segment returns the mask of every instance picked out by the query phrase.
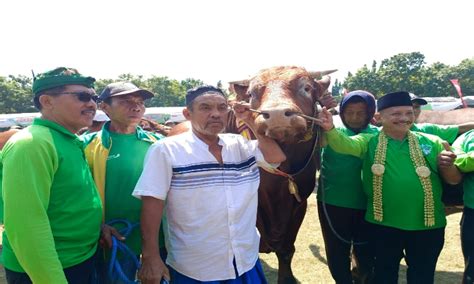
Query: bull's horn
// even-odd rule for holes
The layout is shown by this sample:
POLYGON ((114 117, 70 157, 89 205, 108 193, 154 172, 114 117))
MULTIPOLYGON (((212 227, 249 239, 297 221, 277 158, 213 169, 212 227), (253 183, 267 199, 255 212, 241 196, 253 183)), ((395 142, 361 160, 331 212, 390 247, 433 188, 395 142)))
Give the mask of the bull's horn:
POLYGON ((328 75, 337 71, 339 71, 336 69, 332 69, 334 70, 315 71, 309 71, 310 76, 314 79, 320 79, 322 76, 327 75, 328 75))
POLYGON ((234 81, 228 82, 230 85, 234 85, 249 86, 249 84, 250 80, 247 79, 245 80, 234 81))
POLYGON ((317 81, 324 84, 329 84, 331 79, 330 76, 324 76, 319 80, 317 81))

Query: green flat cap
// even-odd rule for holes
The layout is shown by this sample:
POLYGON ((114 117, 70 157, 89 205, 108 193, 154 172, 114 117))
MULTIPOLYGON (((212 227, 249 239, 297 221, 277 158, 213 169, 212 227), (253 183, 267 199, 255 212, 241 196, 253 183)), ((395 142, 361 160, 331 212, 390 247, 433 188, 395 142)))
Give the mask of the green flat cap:
POLYGON ((85 86, 89 88, 93 88, 95 80, 95 78, 81 75, 75 68, 58 67, 56 69, 39 74, 33 78, 33 83, 32 90, 35 96, 42 91, 53 88, 66 85, 81 85, 85 86))

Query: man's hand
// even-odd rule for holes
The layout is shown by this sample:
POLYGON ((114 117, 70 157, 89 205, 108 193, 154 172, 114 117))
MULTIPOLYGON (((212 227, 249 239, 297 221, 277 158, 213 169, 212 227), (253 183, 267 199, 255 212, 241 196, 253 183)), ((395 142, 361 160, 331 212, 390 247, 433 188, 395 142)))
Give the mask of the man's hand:
POLYGON ((118 240, 123 241, 125 240, 125 237, 124 237, 113 227, 106 224, 102 224, 101 231, 100 244, 103 245, 105 244, 109 249, 112 247, 112 236, 115 236, 118 240))
POLYGON ((161 279, 163 278, 170 282, 170 274, 168 269, 158 254, 157 254, 149 258, 142 257, 142 265, 138 273, 138 279, 144 284, 160 284, 161 279))
POLYGON ((234 113, 236 118, 245 122, 253 121, 253 116, 251 111, 250 110, 250 104, 244 101, 240 101, 242 102, 234 102, 232 106, 234 113))
POLYGON ((451 149, 448 143, 447 142, 443 142, 443 144, 444 150, 440 152, 440 154, 438 156, 438 166, 441 168, 448 168, 452 167, 457 156, 456 155, 451 149))
POLYGON ((333 108, 337 106, 337 102, 333 96, 329 95, 325 95, 319 98, 319 102, 322 106, 328 108, 326 109, 330 109, 333 108))
POLYGON ((323 107, 321 112, 318 113, 318 118, 322 121, 316 123, 321 126, 324 129, 322 130, 328 131, 334 128, 333 120, 332 115, 327 109, 326 107, 323 107))

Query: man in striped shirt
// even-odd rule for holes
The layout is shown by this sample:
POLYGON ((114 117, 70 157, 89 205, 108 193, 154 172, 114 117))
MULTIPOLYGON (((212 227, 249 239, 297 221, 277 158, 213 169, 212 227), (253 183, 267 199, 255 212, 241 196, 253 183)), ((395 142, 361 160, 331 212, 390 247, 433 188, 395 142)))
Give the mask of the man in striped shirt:
MULTIPOLYGON (((258 259, 259 235, 256 228, 259 176, 258 165, 280 164, 286 157, 276 142, 268 137, 258 136, 256 141, 247 141, 242 136, 233 134, 220 134, 224 129, 229 109, 226 98, 220 89, 210 86, 202 86, 188 91, 186 97, 187 106, 182 113, 191 122, 192 130, 157 142, 150 149, 145 159, 144 170, 132 194, 143 199, 141 224, 143 233, 142 266, 139 276, 143 283, 154 283, 162 278, 171 278, 178 283, 191 283, 232 280, 236 283, 267 283, 258 259), (164 224, 165 241, 169 253, 166 262, 172 268, 169 273, 160 257, 156 240, 164 207, 166 218, 164 224)), ((236 116, 248 124, 251 129, 254 125, 252 116, 245 105, 238 104, 233 107, 236 116)))

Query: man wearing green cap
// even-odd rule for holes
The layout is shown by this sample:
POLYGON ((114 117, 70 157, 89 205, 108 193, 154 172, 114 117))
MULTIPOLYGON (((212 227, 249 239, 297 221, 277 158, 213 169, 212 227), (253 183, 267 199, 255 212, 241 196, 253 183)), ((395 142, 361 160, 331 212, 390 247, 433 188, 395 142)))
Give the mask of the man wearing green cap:
POLYGON ((96 95, 93 89, 94 78, 83 76, 74 69, 61 67, 36 76, 33 83, 34 103, 41 113, 41 117, 34 120, 33 124, 13 136, 6 144, 1 155, 2 164, 4 213, 3 258, 8 283, 73 283, 82 284, 91 282, 102 216, 102 206, 83 151, 83 143, 75 133, 83 127, 90 126, 96 111, 96 95))

